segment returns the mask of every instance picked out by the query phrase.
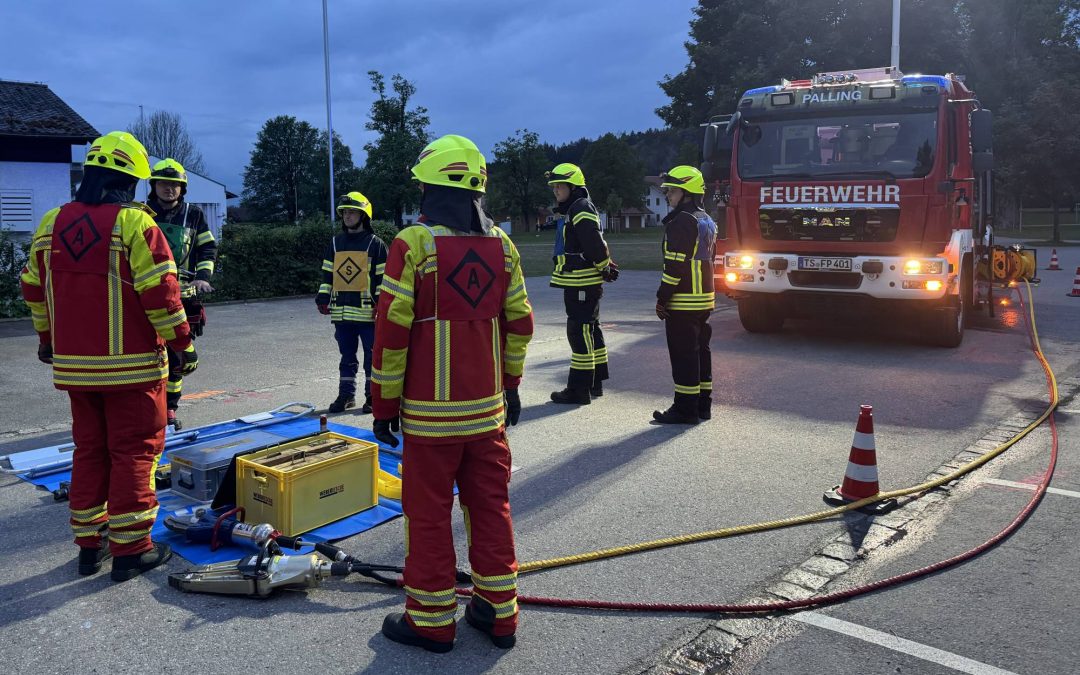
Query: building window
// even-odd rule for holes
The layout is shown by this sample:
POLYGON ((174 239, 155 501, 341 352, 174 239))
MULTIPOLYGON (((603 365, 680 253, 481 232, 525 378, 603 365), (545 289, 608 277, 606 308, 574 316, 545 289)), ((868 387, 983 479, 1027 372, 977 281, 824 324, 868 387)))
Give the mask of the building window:
POLYGON ((33 214, 33 192, 28 190, 14 190, 0 192, 0 228, 18 231, 34 231, 33 214))

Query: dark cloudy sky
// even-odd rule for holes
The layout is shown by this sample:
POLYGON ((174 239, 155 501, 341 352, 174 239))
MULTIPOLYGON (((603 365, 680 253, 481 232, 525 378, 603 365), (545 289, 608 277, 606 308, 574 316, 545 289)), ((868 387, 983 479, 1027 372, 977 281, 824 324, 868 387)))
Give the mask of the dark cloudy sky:
MULTIPOLYGON (((684 47, 695 0, 476 0, 460 2, 437 0, 329 0, 331 63, 334 128, 352 148, 357 164, 363 164, 363 144, 373 136, 363 128, 373 95, 365 72, 400 73, 418 86, 417 103, 429 109, 432 134, 458 133, 471 137, 488 154, 495 143, 523 127, 538 132, 544 141, 560 143, 609 131, 630 131, 663 126, 653 109, 668 102, 656 82, 683 69, 688 61, 684 47)), ((139 114, 139 105, 181 113, 204 156, 208 174, 239 194, 243 170, 262 122, 276 115, 289 114, 326 128, 321 0, 178 0, 173 2, 0 0, 0 79, 44 82, 101 132, 128 126, 139 114)))

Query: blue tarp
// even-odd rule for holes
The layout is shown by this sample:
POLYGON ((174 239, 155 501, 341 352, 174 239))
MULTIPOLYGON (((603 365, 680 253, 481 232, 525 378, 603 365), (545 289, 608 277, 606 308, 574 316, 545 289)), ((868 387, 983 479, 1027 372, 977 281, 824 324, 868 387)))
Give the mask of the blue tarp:
MULTIPOLYGON (((174 511, 192 506, 193 502, 168 490, 161 490, 158 495, 161 506, 152 533, 153 540, 170 544, 175 552, 197 565, 236 559, 253 552, 249 549, 233 546, 224 546, 212 552, 208 545, 187 543, 182 535, 171 531, 164 527, 164 518, 174 511)), ((381 497, 377 506, 316 529, 302 535, 306 541, 333 541, 353 536, 381 524, 402 514, 400 502, 381 497)), ((301 418, 262 427, 261 431, 282 437, 283 441, 318 431, 319 421, 313 418, 301 418)), ((331 422, 328 427, 331 431, 377 443, 370 430, 331 422)), ((70 481, 70 471, 24 480, 49 490, 57 489, 61 481, 70 481)), ((204 435, 225 431, 250 429, 251 425, 236 420, 206 428, 204 435)), ((379 461, 381 469, 398 477, 397 465, 399 458, 380 450, 379 461)), ((310 547, 298 553, 307 553, 311 551, 310 547)), ((181 444, 171 450, 187 447, 181 444)))

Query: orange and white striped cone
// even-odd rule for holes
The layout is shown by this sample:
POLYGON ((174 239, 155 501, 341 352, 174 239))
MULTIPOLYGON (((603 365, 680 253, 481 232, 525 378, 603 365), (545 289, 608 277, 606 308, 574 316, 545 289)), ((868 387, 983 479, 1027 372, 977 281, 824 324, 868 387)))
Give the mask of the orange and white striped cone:
POLYGON ((1072 297, 1080 297, 1080 267, 1078 267, 1074 278, 1073 286, 1071 292, 1067 293, 1067 296, 1072 297))
MULTIPOLYGON (((849 456, 849 460, 842 485, 836 486, 824 493, 823 498, 829 504, 841 506, 879 494, 878 476, 873 426, 873 408, 869 405, 862 405, 849 456)), ((860 507, 861 511, 877 514, 886 513, 896 508, 898 504, 895 499, 888 499, 860 507)))
POLYGON ((1055 247, 1052 251, 1049 265, 1047 270, 1052 271, 1060 271, 1058 255, 1055 247))

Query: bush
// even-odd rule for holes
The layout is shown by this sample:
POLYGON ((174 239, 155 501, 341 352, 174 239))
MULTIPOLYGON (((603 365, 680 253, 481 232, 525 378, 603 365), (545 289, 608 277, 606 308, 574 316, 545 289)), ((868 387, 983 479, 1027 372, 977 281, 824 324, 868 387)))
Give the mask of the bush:
MULTIPOLYGON (((213 283, 216 290, 209 301, 244 300, 300 295, 315 294, 321 282, 321 267, 324 253, 331 237, 340 232, 340 224, 328 222, 323 215, 305 220, 298 224, 260 223, 226 224, 222 230, 216 274, 213 283)), ((375 221, 373 225, 376 233, 388 244, 396 233, 396 228, 390 223, 375 221)))
POLYGON ((21 317, 30 315, 29 309, 22 299, 19 278, 27 257, 29 248, 29 242, 21 243, 16 241, 8 230, 0 228, 0 318, 21 317))

